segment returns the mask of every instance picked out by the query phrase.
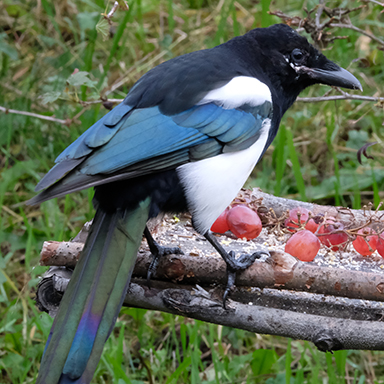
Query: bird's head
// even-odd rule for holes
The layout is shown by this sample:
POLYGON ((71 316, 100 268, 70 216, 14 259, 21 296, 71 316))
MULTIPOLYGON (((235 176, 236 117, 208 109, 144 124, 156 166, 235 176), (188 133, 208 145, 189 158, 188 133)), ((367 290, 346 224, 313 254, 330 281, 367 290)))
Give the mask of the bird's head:
POLYGON ((300 35, 294 30, 288 26, 283 24, 279 24, 266 28, 261 28, 255 29, 249 32, 249 36, 258 47, 257 52, 262 55, 254 59, 261 63, 261 67, 270 83, 279 92, 291 94, 294 100, 302 90, 311 85, 318 83, 352 89, 362 89, 360 82, 349 72, 328 59, 308 42, 306 38, 300 35))

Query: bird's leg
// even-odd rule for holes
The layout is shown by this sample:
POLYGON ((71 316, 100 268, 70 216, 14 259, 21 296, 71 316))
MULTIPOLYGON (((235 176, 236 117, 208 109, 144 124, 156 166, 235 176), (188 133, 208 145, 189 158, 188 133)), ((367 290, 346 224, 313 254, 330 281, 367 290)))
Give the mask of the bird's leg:
POLYGON ((146 226, 144 230, 144 235, 146 239, 151 252, 153 258, 148 269, 147 276, 147 283, 150 287, 150 281, 152 277, 156 271, 160 260, 163 255, 174 254, 183 254, 180 248, 176 247, 166 247, 162 246, 155 241, 152 236, 147 226, 146 226))
POLYGON ((218 252, 224 260, 227 266, 227 284, 224 292, 223 299, 223 306, 226 310, 226 302, 230 289, 234 286, 237 272, 247 269, 251 265, 253 264, 255 260, 259 258, 263 255, 269 256, 269 253, 266 251, 259 251, 252 254, 241 254, 237 259, 234 251, 227 252, 221 245, 216 238, 209 230, 204 235, 204 236, 218 252))

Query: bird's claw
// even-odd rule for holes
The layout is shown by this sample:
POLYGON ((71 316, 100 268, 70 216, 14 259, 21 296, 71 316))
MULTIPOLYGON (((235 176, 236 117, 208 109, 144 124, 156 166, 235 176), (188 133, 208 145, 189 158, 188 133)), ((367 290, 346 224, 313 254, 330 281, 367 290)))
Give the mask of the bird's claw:
POLYGON ((151 279, 156 272, 157 269, 161 258, 165 255, 174 254, 184 254, 180 248, 176 247, 167 247, 161 246, 157 243, 154 243, 155 247, 156 248, 152 249, 151 248, 152 260, 148 268, 147 275, 147 285, 150 289, 151 285, 151 282, 150 284, 151 279))
POLYGON ((226 260, 227 266, 227 282, 223 296, 223 308, 226 309, 226 302, 229 293, 232 288, 235 284, 236 276, 237 272, 244 270, 251 266, 255 260, 260 258, 264 255, 270 256, 269 251, 259 251, 252 254, 241 254, 237 259, 234 251, 230 251, 228 254, 228 259, 226 260))

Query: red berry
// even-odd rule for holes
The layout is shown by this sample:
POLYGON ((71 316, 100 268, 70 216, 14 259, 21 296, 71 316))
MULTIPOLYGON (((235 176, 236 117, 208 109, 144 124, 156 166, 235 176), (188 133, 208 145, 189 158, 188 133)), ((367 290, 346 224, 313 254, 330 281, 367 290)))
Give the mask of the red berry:
POLYGON ((297 207, 289 211, 289 216, 285 221, 285 225, 289 231, 294 232, 297 230, 295 229, 300 227, 300 225, 299 224, 303 224, 308 219, 308 215, 309 211, 305 208, 301 207, 297 207), (299 222, 298 216, 300 216, 300 223, 299 222))
POLYGON ((348 235, 344 232, 332 233, 332 232, 344 229, 344 225, 340 222, 336 222, 336 218, 329 217, 323 225, 319 228, 318 235, 330 233, 326 235, 319 236, 321 243, 335 251, 339 250, 343 250, 348 240, 348 235))
POLYGON ((309 216, 309 212, 306 208, 300 207, 298 207, 293 209, 289 211, 289 216, 285 221, 285 225, 289 231, 294 232, 296 231, 296 228, 298 228, 308 220, 308 223, 305 225, 305 229, 309 230, 314 233, 317 230, 318 226, 313 219, 307 220, 309 216), (300 224, 299 221, 299 215, 300 217, 300 224))
POLYGON ((310 219, 305 226, 305 230, 306 229, 312 232, 313 233, 315 233, 317 231, 319 224, 318 224, 312 219, 310 219))
POLYGON ((367 235, 371 235, 371 236, 362 237, 364 236, 357 236, 355 240, 352 242, 353 246, 357 252, 363 256, 370 256, 376 249, 376 248, 378 237, 372 229, 366 227, 361 229, 357 232, 358 234, 367 235))
POLYGON ((221 213, 221 214, 216 220, 211 227, 211 231, 214 232, 223 234, 230 229, 229 228, 227 221, 227 219, 228 209, 227 209, 221 213))
POLYGON ((229 228, 236 237, 241 238, 247 238, 248 240, 256 238, 260 233, 262 229, 262 224, 260 219, 256 212, 244 205, 237 205, 228 211, 227 220, 229 228))
POLYGON ((378 238, 377 240, 376 247, 379 254, 384 258, 384 241, 383 234, 381 234, 378 238))
POLYGON ((308 262, 313 260, 317 254, 320 248, 320 241, 311 231, 307 230, 300 230, 293 235, 287 242, 285 248, 285 252, 286 252, 299 259, 299 260, 308 262))

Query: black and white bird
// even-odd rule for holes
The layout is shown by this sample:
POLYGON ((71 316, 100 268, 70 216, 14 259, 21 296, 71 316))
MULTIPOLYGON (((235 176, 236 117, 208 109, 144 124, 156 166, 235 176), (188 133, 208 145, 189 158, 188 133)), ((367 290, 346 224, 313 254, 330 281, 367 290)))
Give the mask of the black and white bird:
POLYGON ((161 247, 155 242, 146 226, 146 221, 162 212, 190 211, 194 228, 212 244, 228 264, 229 276, 227 293, 235 272, 252 264, 258 254, 244 255, 236 259, 233 252, 226 252, 210 233, 210 227, 236 195, 276 135, 281 118, 303 89, 317 83, 354 89, 362 89, 360 83, 354 76, 325 57, 290 27, 280 24, 265 28, 258 28, 214 48, 190 53, 163 63, 148 72, 134 85, 123 102, 97 122, 65 150, 57 159, 56 164, 40 182, 35 190, 44 190, 28 203, 35 204, 89 187, 95 187, 94 204, 97 212, 83 252, 61 304, 50 334, 37 383, 90 383, 105 342, 113 328, 129 283, 137 252, 143 233, 156 260, 164 253, 178 252, 178 249, 161 247))

